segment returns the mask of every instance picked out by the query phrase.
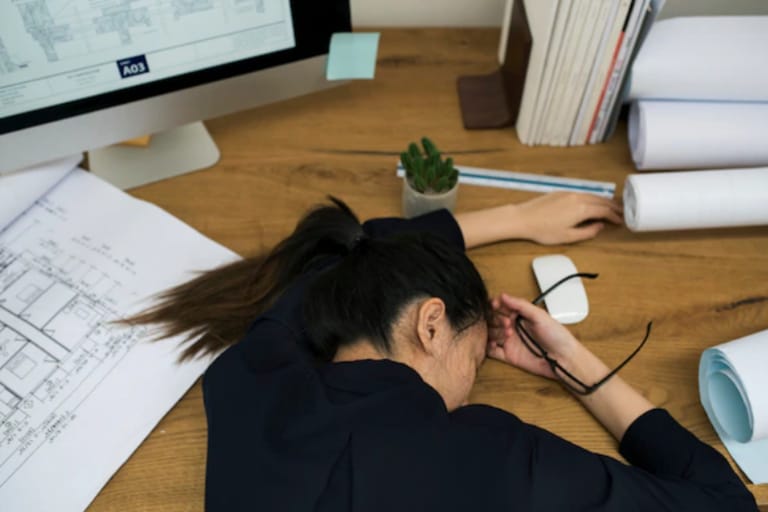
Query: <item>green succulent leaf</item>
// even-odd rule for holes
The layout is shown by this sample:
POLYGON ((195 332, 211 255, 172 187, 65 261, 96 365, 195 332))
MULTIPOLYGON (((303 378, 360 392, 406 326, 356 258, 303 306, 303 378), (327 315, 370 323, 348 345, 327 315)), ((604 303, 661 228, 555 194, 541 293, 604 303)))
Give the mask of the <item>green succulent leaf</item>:
POLYGON ((437 193, 443 192, 449 190, 449 180, 450 180, 449 176, 443 176, 437 181, 435 189, 437 193))
POLYGON ((416 144, 412 142, 408 147, 408 153, 410 157, 414 160, 418 160, 422 159, 422 155, 421 152, 416 144))
POLYGON ((439 171, 440 178, 441 177, 449 177, 451 169, 450 168, 445 161, 440 164, 439 171))
POLYGON ((442 175, 442 163, 440 159, 439 155, 435 155, 434 160, 434 178, 435 180, 439 179, 442 175))
POLYGON ((424 169, 424 161, 423 161, 420 156, 418 159, 412 160, 413 164, 413 168, 414 174, 421 175, 423 175, 424 169))
POLYGON ((437 168, 441 164, 440 155, 438 154, 431 154, 429 158, 430 164, 433 168, 437 168))
POLYGON ((407 171, 411 169, 412 169, 413 164, 411 159, 407 152, 402 152, 400 155, 400 159, 403 166, 406 170, 407 171))
POLYGON ((423 137, 421 141, 425 152, 428 156, 437 155, 439 156, 439 151, 434 143, 427 137, 423 137))
POLYGON ((423 193, 426 191, 426 183, 424 182, 424 178, 420 175, 415 175, 413 181, 413 183, 415 187, 418 192, 423 193))
POLYGON ((425 170, 424 177, 427 184, 431 184, 434 179, 434 168, 428 161, 425 170))

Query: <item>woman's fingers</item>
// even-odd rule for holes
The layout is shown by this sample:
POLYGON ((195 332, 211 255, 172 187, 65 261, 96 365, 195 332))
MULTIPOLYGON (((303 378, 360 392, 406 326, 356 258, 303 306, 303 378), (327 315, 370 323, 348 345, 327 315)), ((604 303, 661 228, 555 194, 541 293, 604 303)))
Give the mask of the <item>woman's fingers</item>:
MULTIPOLYGON (((621 215, 621 211, 616 209, 616 205, 611 202, 600 201, 602 202, 591 202, 584 204, 580 213, 581 222, 589 220, 605 220, 615 224, 622 224, 623 220, 621 215)), ((604 198, 595 198, 599 200, 604 198)))
POLYGON ((507 362, 506 360, 505 353, 503 347, 498 345, 494 343, 488 343, 487 348, 487 355, 492 358, 505 362, 507 362))
POLYGON ((617 213, 622 214, 622 207, 613 199, 595 195, 593 194, 576 193, 585 201, 597 205, 602 205, 608 207, 613 210, 617 213))
POLYGON ((495 312, 500 312, 504 314, 508 314, 509 312, 503 303, 501 299, 502 293, 491 300, 491 304, 492 308, 495 312))
POLYGON ((595 196, 585 199, 574 226, 567 230, 563 241, 567 243, 574 243, 590 239, 595 237, 602 231, 605 226, 605 221, 619 225, 623 223, 620 207, 611 200, 595 196))
POLYGON ((512 329, 508 327, 496 327, 488 329, 488 337, 490 340, 502 342, 507 338, 513 334, 512 329))
POLYGON ((539 307, 531 303, 529 300, 517 297, 514 297, 507 294, 502 294, 500 297, 500 302, 502 306, 507 308, 512 315, 519 315, 528 319, 532 319, 542 313, 545 313, 539 307))
POLYGON ((589 224, 577 227, 571 228, 568 235, 568 242, 573 243, 583 241, 596 237, 605 226, 604 222, 594 222, 589 224))
POLYGON ((511 319, 507 317, 499 317, 498 321, 489 325, 488 334, 489 340, 499 344, 504 344, 506 340, 513 336, 514 332, 511 319))

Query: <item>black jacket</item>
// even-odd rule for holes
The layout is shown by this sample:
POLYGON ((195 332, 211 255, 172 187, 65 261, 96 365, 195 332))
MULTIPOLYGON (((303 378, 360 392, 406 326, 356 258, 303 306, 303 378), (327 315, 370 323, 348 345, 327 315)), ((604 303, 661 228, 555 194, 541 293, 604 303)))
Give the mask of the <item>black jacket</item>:
MULTIPOLYGON (((440 511, 576 511, 589 510, 642 511, 756 511, 754 499, 720 454, 694 437, 665 411, 657 408, 639 417, 629 428, 620 443, 620 452, 631 465, 588 451, 501 410, 483 405, 466 406, 449 413, 438 393, 407 366, 388 360, 319 364, 310 358, 301 315, 302 296, 313 275, 301 276, 269 311, 257 319, 243 341, 225 351, 205 373, 203 386, 209 433, 206 484, 206 509, 210 512, 265 511, 440 511)), ((396 230, 426 230, 440 234, 464 250, 461 232, 450 214, 442 211, 411 220, 383 219, 366 222, 364 229, 371 236, 384 236, 396 230)))

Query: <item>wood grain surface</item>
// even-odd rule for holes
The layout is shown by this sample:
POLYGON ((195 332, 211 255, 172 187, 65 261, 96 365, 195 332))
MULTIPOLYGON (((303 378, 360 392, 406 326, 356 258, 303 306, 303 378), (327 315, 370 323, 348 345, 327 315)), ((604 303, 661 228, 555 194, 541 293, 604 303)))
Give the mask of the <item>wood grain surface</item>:
MULTIPOLYGON (((495 64, 498 30, 487 29, 389 29, 382 32, 376 79, 351 83, 323 92, 207 122, 223 157, 214 168, 137 189, 132 194, 159 205, 208 236, 245 256, 267 249, 289 234, 301 213, 331 193, 346 200, 362 218, 399 214, 401 183, 394 175, 397 156, 408 142, 427 134, 460 164, 613 181, 620 185, 633 170, 623 124, 609 143, 579 148, 528 148, 519 143, 512 129, 470 132, 463 130, 454 85, 459 75, 489 72, 495 64)), ((709 230, 672 233, 634 234, 622 227, 609 227, 596 240, 573 246, 545 247, 526 242, 506 242, 471 252, 494 293, 502 291, 531 298, 538 292, 529 266, 534 256, 553 253, 568 254, 582 271, 600 272, 600 279, 586 284, 591 305, 589 319, 574 327, 575 334, 610 365, 618 363, 640 343, 647 320, 655 321, 649 344, 621 374, 655 403, 668 409, 682 424, 726 455, 698 400, 697 363, 703 349, 768 327, 768 228, 709 230)), ((128 511, 186 512, 203 510, 206 427, 199 382, 184 396, 107 485, 89 508, 91 512, 128 511)), ((491 361, 482 370, 471 400, 504 408, 590 450, 617 456, 616 444, 572 397, 555 384, 491 361)), ((459 211, 525 200, 534 194, 462 185, 457 206, 459 211)), ((768 486, 750 486, 761 505, 768 507, 768 486)))

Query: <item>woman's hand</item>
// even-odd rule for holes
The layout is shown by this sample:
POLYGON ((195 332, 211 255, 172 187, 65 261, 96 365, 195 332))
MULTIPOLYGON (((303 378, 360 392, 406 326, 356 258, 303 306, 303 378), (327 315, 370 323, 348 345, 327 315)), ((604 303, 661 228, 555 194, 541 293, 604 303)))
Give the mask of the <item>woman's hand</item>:
POLYGON ((521 237, 546 245, 573 243, 593 238, 604 228, 605 221, 615 224, 622 224, 622 209, 615 201, 591 194, 570 192, 552 192, 516 205, 516 217, 513 221, 519 223, 521 237))
POLYGON ((550 366, 543 358, 537 357, 525 346, 515 330, 515 321, 517 317, 523 317, 525 328, 549 355, 562 364, 566 363, 580 347, 579 341, 562 325, 555 320, 545 311, 526 300, 503 294, 492 300, 494 319, 489 328, 489 336, 487 354, 491 357, 534 374, 550 378, 555 378, 550 366))

